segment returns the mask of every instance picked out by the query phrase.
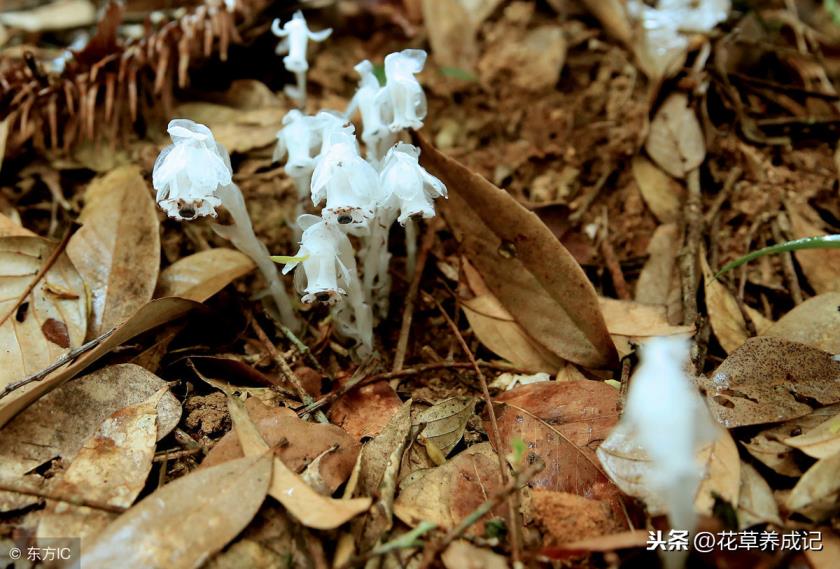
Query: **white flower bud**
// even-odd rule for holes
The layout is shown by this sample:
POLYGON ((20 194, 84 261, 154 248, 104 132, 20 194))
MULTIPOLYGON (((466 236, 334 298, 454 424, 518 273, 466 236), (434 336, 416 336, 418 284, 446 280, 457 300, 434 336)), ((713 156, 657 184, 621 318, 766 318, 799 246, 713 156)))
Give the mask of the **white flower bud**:
POLYGON ((365 223, 372 217, 379 192, 379 177, 375 169, 359 155, 358 146, 354 136, 343 131, 332 131, 324 138, 329 138, 329 147, 325 154, 320 156, 313 174, 311 188, 313 205, 318 205, 326 199, 326 205, 322 213, 323 218, 331 223, 360 225, 365 223))
POLYGON ((294 177, 309 174, 314 170, 315 161, 311 153, 321 145, 321 136, 314 117, 308 117, 298 110, 294 108, 285 115, 282 122, 284 126, 277 134, 277 144, 273 158, 276 162, 288 155, 285 167, 287 173, 294 177))
POLYGON ((275 19, 272 24, 272 32, 278 37, 283 38, 276 50, 277 55, 288 53, 283 59, 285 68, 291 72, 300 73, 308 70, 307 53, 308 41, 321 42, 331 35, 332 29, 328 29, 317 32, 310 31, 302 12, 298 10, 294 14, 292 18, 281 27, 279 19, 275 19))
POLYGON ((424 50, 407 49, 400 52, 392 53, 385 57, 384 64, 386 79, 386 90, 393 113, 393 118, 389 126, 393 132, 409 128, 418 129, 422 127, 427 111, 427 104, 425 95, 414 74, 422 72, 427 55, 424 50))
POLYGON ((317 216, 303 214, 298 220, 298 224, 303 230, 300 249, 295 256, 303 259, 286 264, 283 270, 285 275, 297 266, 296 279, 300 283, 302 278, 305 278, 303 302, 310 303, 317 301, 332 304, 337 303, 346 292, 346 286, 351 280, 347 273, 350 265, 355 266, 352 246, 348 238, 338 227, 329 224, 317 216))
POLYGON ((225 149, 215 141, 211 131, 205 126, 186 119, 174 119, 169 124, 167 130, 172 139, 173 144, 165 148, 157 158, 153 171, 153 186, 157 190, 156 201, 169 217, 179 220, 189 220, 205 216, 216 216, 215 208, 222 204, 216 193, 219 188, 232 183, 230 159, 225 149))
POLYGON ((360 77, 359 86, 345 114, 346 117, 351 118, 357 107, 361 114, 363 126, 362 138, 367 148, 368 158, 378 162, 388 144, 382 144, 386 141, 392 140, 393 135, 390 130, 389 124, 393 119, 393 114, 386 87, 380 87, 379 81, 373 72, 373 64, 368 60, 364 60, 354 67, 360 77))
POLYGON ((388 191, 388 195, 384 197, 384 207, 390 207, 399 208, 400 212, 398 220, 403 226, 410 217, 419 215, 427 219, 435 216, 435 212, 433 200, 438 197, 447 197, 447 189, 441 181, 427 172, 419 163, 420 150, 415 146, 400 142, 390 149, 385 157, 380 175, 380 186, 388 191))

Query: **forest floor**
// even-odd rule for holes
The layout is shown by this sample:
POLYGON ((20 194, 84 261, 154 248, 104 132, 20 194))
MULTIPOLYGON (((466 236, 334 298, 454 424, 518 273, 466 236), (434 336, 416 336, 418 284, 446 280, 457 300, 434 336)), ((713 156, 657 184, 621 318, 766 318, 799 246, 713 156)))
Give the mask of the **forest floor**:
POLYGON ((96 7, 88 0, 10 1, 0 20, 0 567, 41 567, 47 549, 67 543, 87 567, 370 567, 657 566, 726 567, 840 568, 840 250, 804 249, 763 256, 716 277, 723 265, 768 245, 840 232, 838 128, 840 124, 840 25, 834 2, 766 0, 672 2, 696 16, 690 31, 667 27, 677 15, 630 0, 328 0, 293 3, 136 0, 96 7), (365 357, 338 331, 329 306, 298 303, 291 276, 283 278, 304 325, 296 333, 281 325, 259 270, 206 222, 169 220, 156 204, 151 175, 171 118, 185 118, 207 125, 228 152, 256 234, 272 255, 295 255, 296 184, 272 156, 284 115, 295 106, 283 90, 294 78, 284 70, 270 27, 275 16, 284 22, 302 8, 312 30, 334 29, 328 40, 310 44, 306 112, 347 109, 359 81, 354 65, 368 58, 380 74, 385 55, 412 47, 430 52, 419 79, 429 103, 423 127, 405 138, 421 147, 420 163, 448 187, 449 198, 436 200, 437 217, 417 223, 416 264, 409 266, 406 232, 396 223, 390 233, 392 287, 386 314, 376 320, 373 356, 365 357), (698 450, 697 528, 669 527, 672 504, 650 480, 660 465, 645 450, 617 436, 642 344, 654 337, 688 337, 697 390, 716 423, 716 435, 698 450), (712 536, 712 545, 685 558, 655 550, 657 535, 677 550, 681 528, 712 536), (644 33, 644 17, 662 26, 644 33))

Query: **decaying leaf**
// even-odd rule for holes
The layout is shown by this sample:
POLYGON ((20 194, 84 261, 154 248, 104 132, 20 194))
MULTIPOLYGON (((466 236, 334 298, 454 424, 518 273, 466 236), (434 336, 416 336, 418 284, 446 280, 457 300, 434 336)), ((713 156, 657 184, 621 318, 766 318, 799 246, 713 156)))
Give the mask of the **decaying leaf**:
MULTIPOLYGON (((832 249, 806 249, 793 252, 795 257, 801 268, 814 290, 819 294, 835 291, 840 291, 840 250, 832 249)), ((827 235, 822 228, 819 216, 808 204, 799 204, 787 203, 787 209, 790 219, 792 238, 797 239, 827 235)))
MULTIPOLYGON (((739 307, 737 301, 724 284, 716 279, 704 255, 701 251, 700 256, 700 265, 702 269, 704 281, 704 289, 707 309, 712 329, 724 350, 729 353, 741 346, 749 337, 744 316, 739 307)), ((758 312, 749 307, 745 307, 756 329, 759 334, 773 323, 758 312)))
POLYGON ((791 310, 771 326, 763 331, 761 335, 783 338, 790 341, 803 343, 832 354, 840 354, 840 292, 827 292, 811 298, 791 310))
POLYGON ((341 428, 357 441, 380 434, 391 418, 401 408, 402 403, 397 394, 387 381, 383 380, 354 389, 337 400, 330 408, 328 415, 331 422, 341 428))
POLYGON ((479 76, 483 84, 490 85, 504 77, 505 83, 524 91, 537 92, 553 88, 558 82, 566 57, 567 47, 562 28, 556 25, 544 25, 521 31, 512 36, 507 36, 486 45, 478 64, 479 76))
POLYGON ((287 111, 277 99, 273 105, 255 109, 245 110, 217 104, 202 102, 191 102, 180 105, 174 110, 175 116, 189 119, 208 126, 212 130, 215 140, 221 144, 231 153, 239 153, 268 146, 276 142, 276 133, 282 126, 282 120, 287 111))
MULTIPOLYGON (((36 234, 22 226, 17 222, 4 214, 0 213, 0 237, 35 237, 36 234)), ((0 121, 0 140, 2 140, 3 133, 2 132, 3 127, 2 124, 5 121, 0 121)), ((2 149, 2 145, 0 145, 0 152, 2 149)))
POLYGON ((681 245, 680 231, 677 224, 662 224, 654 231, 647 249, 649 257, 640 273, 635 290, 635 300, 643 304, 666 305, 672 288, 676 258, 681 245))
MULTIPOLYGON (((335 449, 320 460, 319 474, 331 493, 348 478, 352 469, 359 451, 359 444, 338 427, 334 426, 303 421, 291 410, 279 407, 268 407, 252 396, 244 404, 261 437, 291 471, 299 473, 324 452, 335 449)), ((201 468, 210 467, 243 456, 243 452, 236 433, 231 431, 216 443, 202 463, 201 468)))
POLYGON ((622 519, 616 519, 616 514, 608 502, 568 493, 543 490, 534 490, 529 498, 530 510, 535 522, 544 532, 543 548, 557 547, 564 543, 572 542, 620 532, 626 527, 622 519))
POLYGON ((429 34, 429 41, 435 61, 440 66, 451 67, 470 71, 474 69, 478 53, 476 35, 480 22, 470 17, 470 13, 467 9, 467 3, 460 0, 421 0, 421 4, 424 22, 429 34))
POLYGON ((490 549, 473 545, 469 541, 463 540, 457 540, 450 544, 447 548, 441 555, 441 559, 446 569, 507 569, 509 566, 505 557, 495 553, 490 549))
POLYGON ((699 122, 685 94, 677 92, 669 96, 658 110, 650 126, 650 130, 645 146, 647 152, 660 168, 675 178, 684 178, 688 172, 700 166, 705 158, 705 142, 699 122))
MULTIPOLYGON (((108 417, 122 409, 141 404, 166 385, 164 381, 141 367, 131 364, 121 364, 104 368, 65 384, 40 399, 0 429, 0 462, 4 471, 13 465, 21 475, 57 456, 71 462, 85 443, 108 417)), ((177 426, 181 414, 181 405, 171 393, 165 393, 157 405, 157 441, 177 426)))
POLYGON ((812 519, 820 521, 828 518, 840 508, 838 501, 838 494, 840 494, 840 477, 836 476, 840 468, 840 452, 826 458, 820 459, 804 473, 787 497, 785 505, 790 511, 797 512, 807 516, 812 519))
MULTIPOLYGON (((102 504, 129 508, 142 490, 152 465, 157 437, 156 417, 158 404, 168 388, 164 387, 147 400, 120 410, 113 414, 102 423, 92 437, 87 440, 66 471, 50 482, 49 490, 58 495, 79 497, 102 504)), ((93 537, 108 525, 117 515, 108 512, 48 500, 45 510, 41 514, 36 534, 38 538, 76 536, 82 538, 87 546, 86 538, 93 537)))
POLYGON ((840 414, 837 414, 808 431, 796 436, 785 439, 782 442, 787 445, 795 448, 810 456, 820 459, 827 458, 839 452, 840 452, 840 414))
POLYGON ((0 389, 41 370, 57 359, 70 348, 75 348, 83 343, 87 327, 88 315, 84 282, 66 255, 62 253, 18 305, 17 300, 27 291, 54 250, 55 244, 38 237, 2 237, 0 241, 0 320, 0 389), (65 291, 67 294, 56 294, 55 290, 65 291))
MULTIPOLYGON (((441 466, 428 470, 422 478, 402 488, 394 504, 394 514, 401 520, 412 527, 422 521, 430 521, 444 528, 450 529, 491 496, 501 490, 502 485, 496 454, 489 443, 480 443, 461 452, 441 466)), ((471 527, 467 533, 471 535, 483 535, 485 522, 495 516, 504 516, 506 509, 503 503, 471 527)))
POLYGON ((92 313, 87 335, 88 339, 96 337, 113 327, 127 321, 134 313, 151 300, 158 276, 160 263, 160 246, 159 223, 152 194, 138 167, 125 165, 90 183, 85 194, 85 205, 78 220, 84 224, 70 240, 67 246, 67 253, 90 289, 92 313))
MULTIPOLYGON (((343 500, 333 499, 319 494, 291 470, 286 465, 280 458, 274 456, 270 483, 268 493, 283 505, 290 514, 304 526, 323 530, 336 528, 368 509, 371 502, 370 498, 359 498, 343 500)), ((263 457, 270 448, 266 443, 242 402, 229 396, 228 407, 240 445, 246 457, 263 457)), ((243 459, 236 459, 225 463, 235 462, 243 459)), ((217 466, 206 470, 214 470, 217 466)))
POLYGON ((796 449, 782 441, 800 435, 807 434, 815 428, 840 413, 840 403, 816 409, 810 414, 783 422, 763 430, 755 435, 748 441, 741 443, 751 455, 776 472, 785 476, 798 477, 802 475, 801 461, 796 460, 796 449))
POLYGON ((5 425, 11 418, 44 395, 73 377, 121 344, 141 333, 181 316, 200 305, 188 300, 176 298, 165 298, 148 303, 138 311, 125 323, 94 347, 64 367, 60 368, 42 380, 19 389, 0 401, 0 426, 5 425))
POLYGON ((82 551, 81 566, 92 569, 167 567, 173 569, 185 569, 197 567, 212 554, 220 550, 250 522, 264 500, 272 477, 272 456, 269 451, 258 456, 244 457, 207 469, 199 469, 160 488, 117 519, 87 548, 82 551))
POLYGON ((549 373, 555 373, 563 364, 563 360, 541 345, 529 335, 487 287, 479 274, 467 259, 462 259, 463 275, 474 296, 462 299, 461 304, 471 328, 482 344, 495 353, 521 368, 549 373))
POLYGON ((740 530, 762 523, 771 523, 781 526, 782 522, 779 514, 777 502, 769 485, 753 466, 745 462, 740 463, 741 480, 737 508, 737 512, 740 530))
POLYGON ((216 248, 203 251, 180 259, 165 269, 160 274, 155 295, 157 297, 173 296, 201 302, 207 300, 233 281, 254 269, 255 265, 251 259, 239 251, 225 248, 216 248))
POLYGON ((693 326, 671 326, 667 319, 666 308, 662 306, 649 305, 627 300, 620 300, 604 297, 599 297, 599 304, 610 334, 637 338, 644 337, 689 334, 693 331, 693 326))
POLYGON ((438 403, 418 413, 413 422, 425 426, 419 434, 425 441, 432 444, 446 456, 448 456, 463 436, 467 423, 473 414, 476 402, 474 398, 468 397, 454 397, 438 403))
POLYGON ((710 378, 700 377, 698 384, 705 392, 710 409, 719 422, 728 428, 765 423, 779 422, 809 414, 814 409, 814 402, 824 405, 840 402, 840 361, 833 360, 831 355, 806 345, 771 337, 756 337, 748 340, 722 363, 710 378))
POLYGON ((670 223, 678 221, 682 214, 682 207, 685 196, 685 190, 682 185, 673 178, 669 176, 645 157, 640 155, 634 158, 632 162, 632 170, 635 181, 647 205, 659 221, 663 223, 670 223))
POLYGON ((420 137, 424 165, 450 188, 449 199, 439 205, 459 240, 464 253, 478 270, 490 290, 528 334, 557 356, 593 368, 608 367, 615 363, 617 355, 599 310, 595 292, 580 266, 538 217, 524 208, 509 194, 455 161, 440 153, 420 137))

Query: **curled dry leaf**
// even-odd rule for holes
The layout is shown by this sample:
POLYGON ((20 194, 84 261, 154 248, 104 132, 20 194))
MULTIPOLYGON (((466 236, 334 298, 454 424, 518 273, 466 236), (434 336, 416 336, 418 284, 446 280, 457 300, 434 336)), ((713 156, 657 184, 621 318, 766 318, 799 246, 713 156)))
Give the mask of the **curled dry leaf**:
POLYGON ((180 259, 162 271, 159 276, 155 297, 173 296, 201 302, 207 300, 232 282, 255 268, 253 261, 241 252, 225 248, 213 248, 180 259))
POLYGON ((142 333, 183 315, 201 305, 184 299, 174 298, 166 298, 150 302, 144 306, 122 325, 116 328, 113 332, 92 348, 67 365, 58 369, 42 380, 19 389, 0 401, 0 426, 5 425, 11 418, 44 395, 73 377, 121 344, 142 333))
MULTIPOLYGON (((274 455, 272 472, 268 493, 285 507, 288 512, 304 526, 323 530, 336 528, 368 509, 371 502, 370 498, 358 498, 346 500, 337 500, 319 494, 284 464, 278 457, 274 455)), ((270 448, 249 415, 243 403, 239 400, 228 396, 228 407, 237 437, 246 457, 256 458, 264 456, 270 448)), ((221 466, 217 466, 206 470, 211 471, 221 466)), ((222 464, 229 464, 242 458, 222 464)))
POLYGON ((683 202, 685 198, 685 188, 673 178, 668 175, 642 155, 635 157, 632 162, 632 170, 635 181, 648 207, 660 222, 665 223, 677 222, 681 217, 683 202))
MULTIPOLYGON (((658 489, 649 487, 645 481, 650 479, 653 466, 646 452, 636 444, 627 424, 620 423, 610 436, 597 450, 598 458, 612 480, 627 494, 638 498, 645 502, 648 511, 652 516, 667 513, 667 505, 658 489)), ((710 516, 716 495, 733 504, 737 504, 740 485, 740 464, 737 446, 728 431, 719 428, 719 436, 714 442, 700 450, 697 455, 698 464, 705 465, 705 476, 695 497, 695 510, 710 516)))
MULTIPOLYGON (((840 291, 840 250, 834 249, 810 249, 795 251, 794 255, 801 268, 814 290, 819 294, 835 291, 840 291)), ((791 230, 793 239, 798 239, 817 236, 825 236, 826 232, 822 228, 819 216, 808 204, 795 204, 786 204, 790 219, 791 230)))
MULTIPOLYGON (((55 477, 49 487, 50 491, 60 496, 75 496, 107 505, 129 508, 142 490, 152 465, 157 437, 156 419, 159 402, 168 389, 164 387, 145 401, 129 406, 114 413, 102 423, 92 437, 87 440, 66 471, 55 477)), ((41 514, 36 534, 38 538, 74 536, 81 537, 87 546, 86 538, 94 536, 107 526, 116 516, 112 513, 48 500, 45 509, 41 514)))
POLYGON ((28 290, 55 248, 55 244, 37 237, 0 237, 0 317, 3 321, 0 328, 0 389, 46 367, 69 349, 78 347, 84 340, 88 322, 87 302, 84 282, 66 255, 62 253, 16 308, 17 301, 28 290))
POLYGON ((673 93, 661 106, 650 125, 650 130, 645 146, 647 152, 660 168, 675 178, 684 178, 688 172, 700 166, 705 158, 705 143, 700 124, 694 112, 690 107, 687 96, 682 93, 673 93))
MULTIPOLYGON (((56 457, 72 461, 85 443, 107 418, 121 409, 140 404, 166 386, 166 382, 141 367, 131 364, 121 364, 104 368, 65 384, 43 397, 17 416, 0 430, 0 470, 5 471, 13 465, 21 475, 56 457)), ((181 405, 175 397, 167 391, 157 404, 157 441, 175 428, 181 416, 181 405)))
POLYGON ((796 461, 795 448, 782 442, 792 437, 799 435, 807 434, 818 426, 840 413, 840 403, 819 408, 807 415, 793 419, 763 430, 742 444, 752 456, 779 474, 792 477, 800 477, 803 472, 800 467, 800 461, 796 461))
POLYGON ((762 523, 772 523, 779 526, 783 525, 780 517, 777 502, 769 485, 756 469, 746 462, 741 462, 741 481, 737 506, 737 513, 740 530, 762 523))
MULTIPOLYGON (((699 255, 704 281, 704 290, 707 309, 711 326, 719 342, 726 352, 729 353, 741 346, 749 337, 745 319, 736 299, 725 285, 716 279, 705 257, 705 253, 701 251, 699 255)), ((760 333, 769 327, 772 323, 757 311, 745 305, 746 310, 756 329, 760 333)))
POLYGON ((459 240, 464 254, 478 270, 490 290, 529 335, 557 356, 587 367, 598 368, 610 367, 616 362, 617 354, 599 310, 596 293, 581 267, 537 216, 523 207, 509 194, 457 162, 443 155, 420 136, 424 166, 450 188, 449 199, 439 204, 445 217, 459 240))
POLYGON ((820 459, 826 458, 840 452, 840 414, 837 414, 808 431, 797 436, 791 437, 783 440, 783 443, 799 450, 810 456, 820 459))
POLYGON ((499 356, 504 358, 516 366, 524 369, 554 373, 564 364, 563 360, 544 347, 529 335, 487 287, 477 270, 466 259, 462 259, 463 276, 474 297, 462 299, 461 304, 471 328, 481 343, 499 356))
POLYGON ((666 336, 684 334, 690 334, 693 330, 693 326, 673 326, 668 323, 665 306, 648 305, 627 300, 620 300, 603 297, 599 297, 599 304, 609 332, 614 335, 634 337, 666 336))
MULTIPOLYGON (((268 407, 256 398, 251 397, 244 404, 251 420, 256 426, 260 435, 266 443, 291 471, 299 473, 324 452, 334 449, 319 460, 319 472, 330 493, 334 492, 349 476, 360 448, 359 444, 337 426, 306 422, 297 417, 296 413, 286 408, 268 407)), ((210 467, 243 456, 243 451, 236 432, 230 431, 216 443, 201 464, 201 468, 210 467)))
MULTIPOLYGON (((442 528, 451 529, 482 503, 502 489, 497 456, 489 443, 479 443, 461 452, 443 465, 428 470, 422 478, 402 488, 394 504, 394 514, 407 525, 414 526, 423 521, 435 523, 442 528)), ((485 523, 492 518, 506 515, 504 504, 500 504, 467 530, 468 535, 483 536, 485 523)))
POLYGON ((246 527, 264 501, 272 475, 272 454, 264 451, 261 455, 239 458, 209 469, 199 469, 160 488, 117 519, 87 548, 82 551, 81 565, 87 569, 135 568, 164 567, 172 569, 186 569, 200 566, 209 556, 220 550, 246 527))
POLYGON ((811 298, 791 310, 770 327, 763 331, 761 335, 783 338, 787 340, 807 344, 815 348, 834 354, 840 353, 840 292, 827 292, 811 298))
POLYGON ((91 295, 91 319, 89 323, 87 337, 91 339, 128 320, 134 313, 151 300, 159 272, 160 260, 159 222, 151 192, 138 167, 125 165, 90 183, 85 193, 85 205, 78 219, 84 224, 72 237, 67 246, 67 253, 84 279, 91 295))
POLYGON ((788 495, 785 504, 788 510, 800 513, 816 521, 822 521, 833 515, 840 507, 838 500, 840 493, 840 478, 837 474, 840 469, 840 452, 819 460, 805 472, 788 495))
POLYGON ((412 423, 426 425, 420 433, 421 437, 441 451, 447 457, 462 438, 468 422, 473 414, 476 402, 475 398, 467 397, 453 397, 438 403, 418 413, 412 423))
POLYGON ((756 337, 748 340, 725 360, 710 378, 701 377, 698 383, 705 392, 710 409, 719 422, 729 428, 766 423, 779 422, 809 414, 813 410, 815 403, 826 405, 840 402, 840 361, 833 360, 831 355, 806 345, 770 337, 756 337))

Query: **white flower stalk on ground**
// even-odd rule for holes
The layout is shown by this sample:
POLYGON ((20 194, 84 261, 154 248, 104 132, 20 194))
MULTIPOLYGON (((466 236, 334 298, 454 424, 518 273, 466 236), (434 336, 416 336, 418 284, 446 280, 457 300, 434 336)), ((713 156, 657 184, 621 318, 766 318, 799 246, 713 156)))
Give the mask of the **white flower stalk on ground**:
MULTIPOLYGON (((620 424, 603 444, 608 448, 613 445, 612 439, 625 438, 628 443, 641 448, 650 459, 650 468, 646 469, 641 482, 651 494, 661 498, 666 506, 670 524, 673 529, 693 531, 696 527, 695 498, 704 474, 704 466, 697 462, 697 453, 717 437, 715 422, 685 367, 689 364, 689 341, 676 336, 650 339, 641 347, 641 365, 631 380, 626 404, 620 424)), ((665 561, 668 566, 675 567, 681 565, 682 559, 679 555, 667 555, 665 561)))
POLYGON ((310 31, 302 12, 298 10, 294 14, 292 18, 281 27, 279 18, 274 20, 271 29, 275 36, 282 38, 276 49, 278 55, 287 54, 283 59, 284 65, 287 70, 295 74, 297 86, 293 88, 287 86, 286 93, 302 107, 305 105, 306 91, 306 73, 309 67, 307 59, 308 41, 322 42, 331 35, 333 29, 328 29, 317 32, 310 31))
POLYGON ((297 221, 303 231, 300 248, 294 258, 283 269, 284 274, 296 268, 295 281, 304 294, 301 300, 306 303, 321 302, 334 306, 333 316, 340 334, 357 341, 363 353, 369 353, 372 348, 373 323, 370 307, 365 301, 357 271, 355 257, 351 242, 340 228, 314 215, 304 215, 297 221))
POLYGON ((372 164, 378 164, 387 150, 396 140, 396 135, 390 130, 389 125, 393 120, 393 115, 386 87, 381 87, 373 69, 373 64, 368 60, 364 60, 354 67, 360 77, 359 86, 345 113, 346 118, 350 119, 358 108, 361 115, 363 127, 362 139, 366 147, 366 157, 372 164))
POLYGON ((207 216, 216 217, 216 208, 222 203, 217 194, 218 188, 232 183, 230 162, 226 151, 215 140, 211 132, 206 126, 183 119, 170 120, 167 130, 174 144, 165 147, 156 160, 153 170, 153 185, 157 192, 156 201, 168 216, 177 220, 190 220, 207 216))
POLYGON ((355 137, 343 131, 334 131, 328 134, 329 141, 328 150, 320 156, 313 174, 311 188, 313 205, 327 201, 321 216, 330 223, 345 225, 365 225, 373 216, 374 210, 379 194, 379 177, 375 169, 360 156, 355 137))
POLYGON ((420 129, 427 112, 427 102, 423 90, 415 76, 422 71, 427 55, 425 51, 414 49, 407 49, 402 51, 389 54, 385 57, 384 64, 386 79, 386 89, 393 115, 389 127, 392 132, 398 132, 405 129, 420 129))
POLYGON ((174 143, 162 151, 157 160, 153 172, 153 184, 158 193, 157 198, 159 204, 169 217, 179 220, 190 219, 203 216, 217 217, 216 207, 222 206, 229 212, 232 223, 225 225, 216 222, 211 225, 215 232, 229 241, 238 249, 250 257, 260 269, 269 286, 269 290, 275 302, 283 324, 294 330, 298 328, 298 321, 292 308, 291 302, 265 246, 256 237, 240 190, 233 182, 229 155, 222 145, 216 143, 211 131, 205 126, 186 119, 176 119, 169 123, 168 131, 174 143))

